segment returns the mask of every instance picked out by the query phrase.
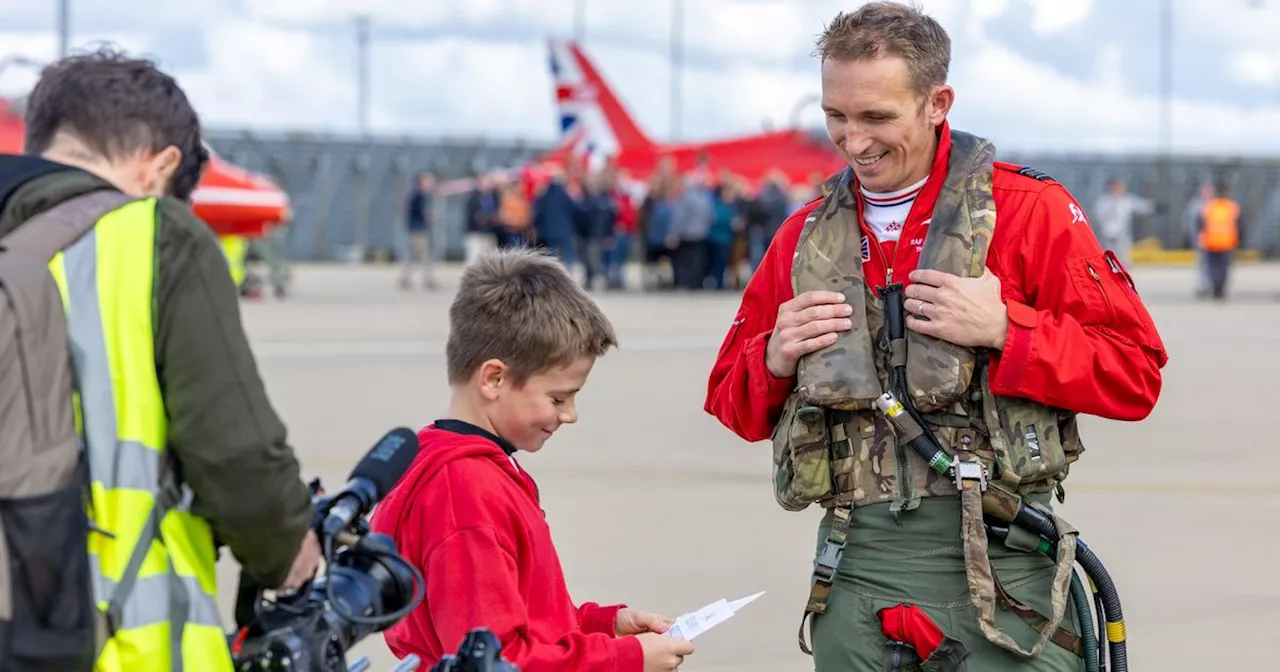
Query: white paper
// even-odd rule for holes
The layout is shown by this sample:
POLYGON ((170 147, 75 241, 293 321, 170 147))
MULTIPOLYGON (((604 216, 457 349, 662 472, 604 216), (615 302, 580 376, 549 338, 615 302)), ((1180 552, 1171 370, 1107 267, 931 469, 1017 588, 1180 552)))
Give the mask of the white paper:
POLYGON ((722 599, 711 603, 697 610, 679 616, 665 634, 669 636, 680 637, 690 640, 731 618, 738 610, 760 597, 764 591, 732 602, 722 599))

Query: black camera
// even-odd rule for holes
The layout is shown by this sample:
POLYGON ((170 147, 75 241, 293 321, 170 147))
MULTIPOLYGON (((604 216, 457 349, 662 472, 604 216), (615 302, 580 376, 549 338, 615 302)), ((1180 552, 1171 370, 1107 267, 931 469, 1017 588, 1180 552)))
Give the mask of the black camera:
POLYGON ((502 659, 500 655, 501 645, 500 640, 491 632, 482 628, 477 628, 468 633, 456 654, 445 655, 429 672, 519 672, 518 668, 502 659))
MULTIPOLYGON (((398 554, 390 537, 371 532, 364 516, 387 494, 412 463, 417 447, 416 433, 402 427, 387 434, 354 469, 346 486, 334 494, 325 494, 318 479, 311 483, 315 515, 314 526, 324 552, 324 572, 296 592, 267 599, 260 585, 242 571, 236 605, 237 632, 230 636, 234 667, 241 672, 349 672, 345 653, 364 637, 388 628, 409 614, 425 596, 425 583, 419 571, 398 554)), ((417 658, 406 660, 398 670, 416 670, 417 658)), ((360 660, 350 670, 359 670, 368 665, 360 660)))
MULTIPOLYGON (((237 632, 229 635, 234 667, 240 672, 362 672, 370 667, 366 657, 348 665, 347 652, 366 636, 387 629, 411 613, 425 597, 425 582, 419 570, 399 555, 391 537, 371 532, 365 517, 408 470, 417 452, 417 436, 412 430, 401 428, 389 432, 354 468, 346 485, 338 492, 326 495, 318 479, 312 482, 314 516, 313 527, 324 551, 324 572, 295 593, 266 598, 263 588, 242 570, 235 609, 237 632)), ((500 657, 500 641, 486 629, 475 629, 466 636, 457 654, 446 655, 430 672, 520 672, 500 657)), ((409 655, 394 672, 417 670, 421 660, 409 655)))

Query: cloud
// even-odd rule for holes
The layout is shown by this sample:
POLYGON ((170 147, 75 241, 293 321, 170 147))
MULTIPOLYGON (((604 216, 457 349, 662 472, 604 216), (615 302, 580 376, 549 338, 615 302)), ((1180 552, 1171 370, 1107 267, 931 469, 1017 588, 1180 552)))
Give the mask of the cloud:
POLYGON ((1032 29, 1037 35, 1045 36, 1063 32, 1083 22, 1092 12, 1094 4, 1093 0, 1030 0, 1034 10, 1032 24, 1032 29))
MULTIPOLYGON (((966 35, 970 40, 980 41, 984 39, 984 31, 986 23, 1001 16, 1007 11, 1009 4, 1008 0, 970 0, 968 4, 969 15, 966 24, 966 35)), ((945 28, 955 24, 941 16, 935 16, 945 28)))
MULTIPOLYGON (((58 37, 52 32, 0 32, 0 45, 4 45, 0 58, 17 57, 31 60, 32 64, 15 62, 8 65, 0 75, 0 95, 10 97, 24 96, 38 80, 40 66, 57 58, 58 37)), ((81 33, 77 43, 83 45, 99 42, 110 42, 131 53, 143 53, 147 51, 148 39, 146 33, 131 32, 81 33)))
POLYGON ((1249 49, 1236 52, 1232 57, 1230 63, 1231 73, 1238 82, 1270 87, 1280 82, 1280 50, 1249 49))
MULTIPOLYGON (((128 3, 73 2, 76 43, 108 36, 132 50, 154 53, 188 90, 209 127, 352 132, 357 126, 355 15, 373 17, 371 120, 376 133, 554 140, 558 126, 544 38, 573 34, 576 5, 585 6, 585 47, 644 130, 663 140, 671 128, 671 2, 504 0, 414 3, 382 0, 135 0, 128 3)), ((1126 68, 1142 68, 1155 52, 1154 13, 1088 0, 915 0, 952 32, 952 81, 959 93, 953 123, 996 137, 1003 148, 1093 150, 1155 149, 1160 106, 1151 81, 1125 79, 1126 68)), ((679 87, 682 139, 707 138, 758 131, 766 120, 781 126, 799 102, 819 91, 818 64, 810 55, 815 37, 837 12, 858 6, 845 0, 683 0, 683 69, 679 87)), ((1254 7, 1249 0, 1177 0, 1175 42, 1184 60, 1195 54, 1203 75, 1178 80, 1174 110, 1177 149, 1226 152, 1277 151, 1280 139, 1272 140, 1280 111, 1266 87, 1280 86, 1280 52, 1274 46, 1274 25, 1280 25, 1280 1, 1254 7)), ((22 53, 44 59, 54 56, 53 12, 39 4, 0 0, 6 7, 5 53, 22 53)), ((0 76, 0 94, 22 94, 36 79, 33 71, 16 67, 0 76)), ((807 107, 801 118, 808 124, 821 121, 815 107, 807 107)))
MULTIPOLYGON (((1073 80, 1042 64, 1034 63, 999 45, 988 44, 963 66, 957 102, 958 116, 996 139, 1021 148, 1060 151, 1149 151, 1156 148, 1160 102, 1156 97, 1132 95, 1105 81, 1073 80), (998 81, 992 80, 990 72, 1002 72, 998 81), (1034 116, 1034 123, 1028 123, 1027 116, 1034 116)), ((1240 108, 1224 102, 1177 100, 1172 104, 1174 141, 1179 150, 1220 154, 1225 152, 1255 154, 1280 152, 1280 138, 1259 131, 1280 125, 1280 105, 1240 108)))
POLYGON ((204 67, 190 70, 179 69, 175 74, 199 111, 205 125, 272 128, 304 128, 312 130, 344 130, 355 122, 355 79, 335 66, 323 40, 305 34, 266 28, 246 20, 222 18, 207 26, 208 43, 215 46, 209 50, 209 61, 204 67))
POLYGON ((1272 47, 1275 43, 1277 26, 1280 26, 1280 4, 1274 0, 1177 0, 1173 3, 1175 27, 1175 41, 1191 39, 1207 40, 1227 49, 1272 47))

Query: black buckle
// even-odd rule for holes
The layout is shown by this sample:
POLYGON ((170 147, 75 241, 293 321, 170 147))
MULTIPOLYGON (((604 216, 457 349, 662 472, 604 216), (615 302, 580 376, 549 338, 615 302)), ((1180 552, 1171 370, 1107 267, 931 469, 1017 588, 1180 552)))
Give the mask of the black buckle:
POLYGON ((831 583, 831 577, 834 577, 837 568, 841 560, 843 552, 843 546, 827 539, 822 551, 814 561, 815 567, 815 574, 826 583, 831 583), (825 574, 818 569, 820 568, 828 570, 825 574))

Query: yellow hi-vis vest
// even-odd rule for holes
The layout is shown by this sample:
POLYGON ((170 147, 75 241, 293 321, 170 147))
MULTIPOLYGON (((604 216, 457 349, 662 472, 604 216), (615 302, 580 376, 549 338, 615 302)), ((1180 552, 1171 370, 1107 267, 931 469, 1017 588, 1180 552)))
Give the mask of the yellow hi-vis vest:
POLYGON ((247 237, 240 235, 225 235, 218 238, 220 242, 230 270, 234 284, 238 287, 242 286, 246 278, 247 270, 246 264, 249 245, 249 241, 247 237))
POLYGON ((210 525, 190 512, 193 494, 189 487, 174 482, 172 465, 166 467, 167 420, 155 366, 153 321, 157 219, 155 198, 132 201, 102 216, 95 227, 49 262, 63 298, 77 382, 76 425, 84 443, 91 479, 90 519, 101 531, 88 534, 95 603, 108 614, 109 634, 97 660, 96 670, 128 672, 232 672, 233 666, 216 605, 215 549, 210 525))

